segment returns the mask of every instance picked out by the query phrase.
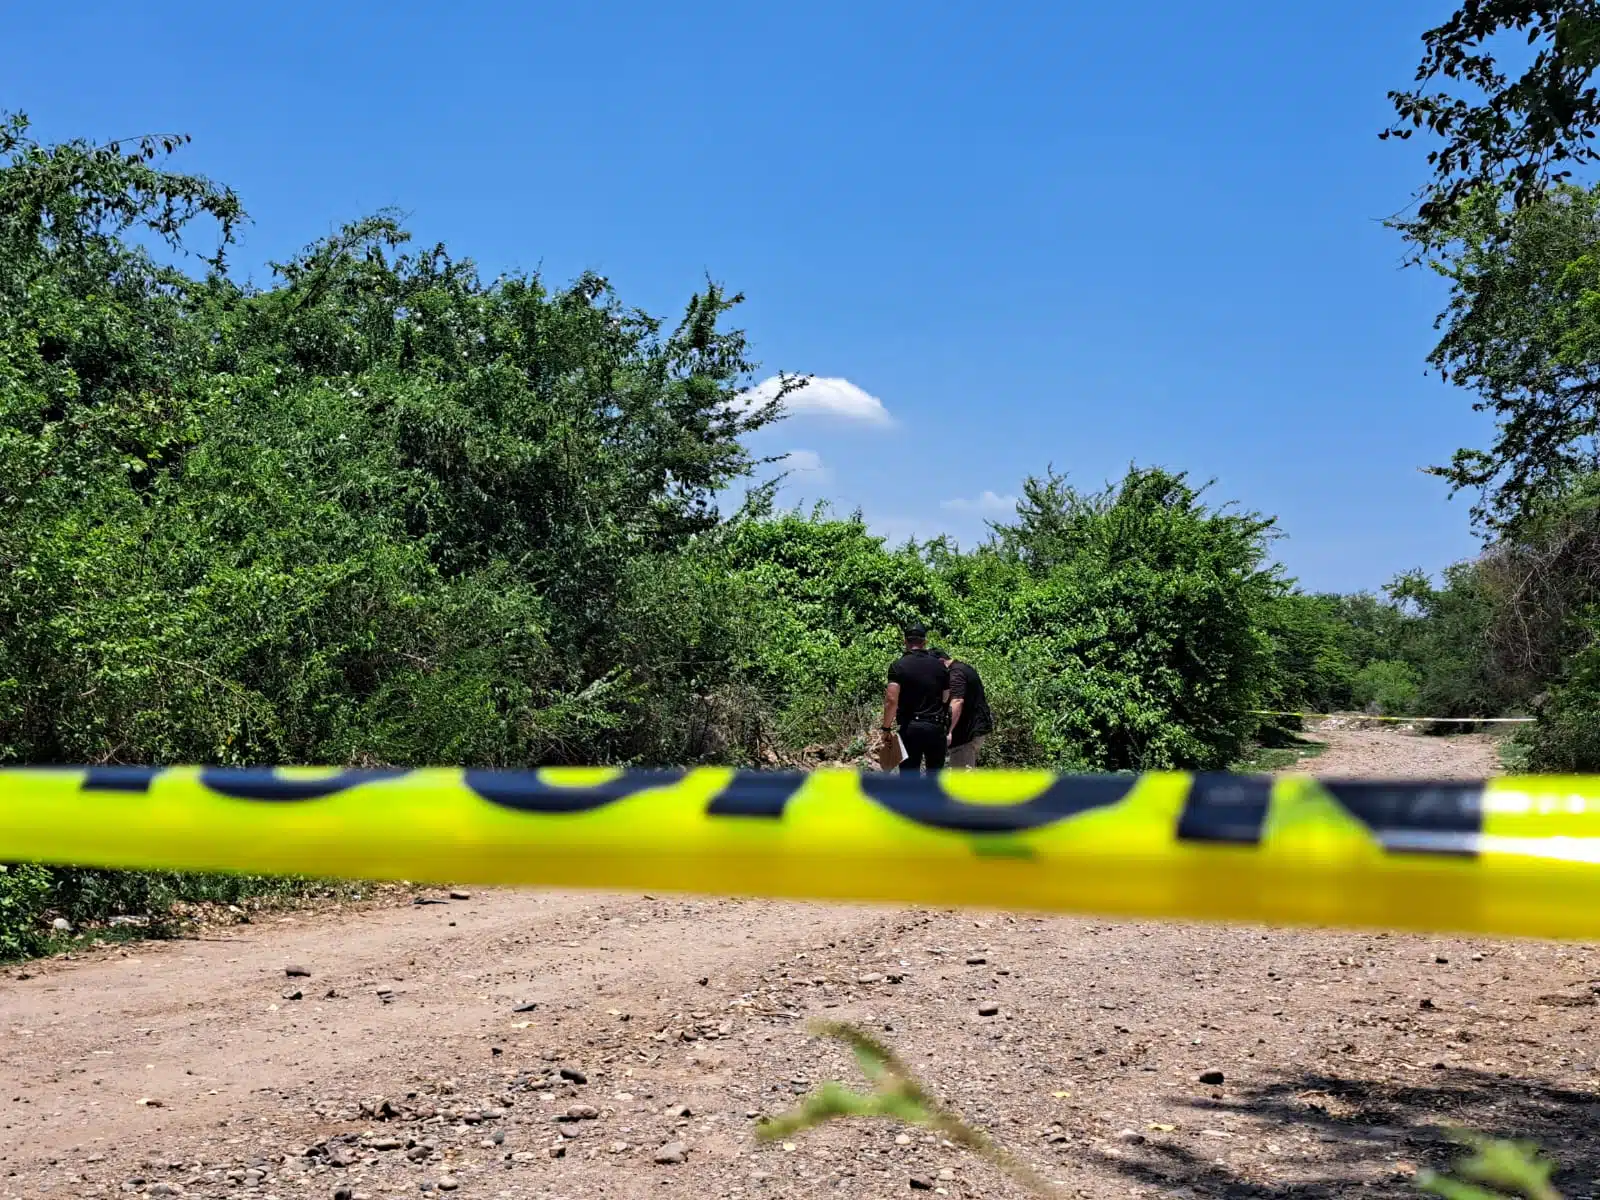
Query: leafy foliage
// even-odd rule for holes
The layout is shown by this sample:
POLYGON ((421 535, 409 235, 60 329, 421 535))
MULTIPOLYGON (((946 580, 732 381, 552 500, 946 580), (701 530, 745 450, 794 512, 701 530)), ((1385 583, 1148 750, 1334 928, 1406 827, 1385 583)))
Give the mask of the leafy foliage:
POLYGON ((910 618, 946 627, 949 608, 936 575, 914 546, 892 549, 868 531, 860 514, 834 519, 821 507, 809 513, 774 513, 769 499, 757 498, 705 551, 742 599, 749 650, 737 666, 777 715, 779 739, 792 746, 826 742, 838 751, 868 725, 873 704, 881 702, 885 667, 900 651, 900 630, 910 618))
POLYGON ((777 414, 736 401, 749 369, 743 335, 720 328, 736 298, 709 284, 674 327, 622 305, 596 276, 553 291, 534 275, 486 281, 440 248, 408 254, 405 233, 386 215, 354 223, 277 269, 278 285, 256 292, 215 273, 191 280, 117 235, 139 224, 181 246, 188 221, 213 215, 226 242, 241 215, 230 192, 103 148, 34 146, 13 120, 9 155, 0 168, 0 558, 13 582, 0 599, 0 755, 46 761, 468 761, 488 764, 638 756, 684 739, 649 725, 639 692, 661 661, 685 662, 718 615, 658 625, 654 642, 630 636, 642 597, 664 581, 638 569, 716 527, 713 494, 752 463, 739 439, 777 414))
POLYGON ((1595 160, 1592 138, 1600 107, 1591 79, 1600 51, 1600 9, 1590 0, 1468 0, 1449 22, 1425 35, 1428 51, 1418 80, 1441 77, 1477 87, 1484 103, 1419 92, 1395 97, 1401 115, 1445 138, 1445 148, 1431 156, 1436 175, 1416 221, 1399 225, 1452 288, 1430 361, 1449 380, 1476 392, 1475 408, 1493 413, 1497 432, 1487 448, 1465 448, 1435 473, 1481 497, 1473 511, 1489 542, 1483 555, 1453 569, 1440 590, 1419 579, 1400 580, 1394 596, 1412 609, 1393 658, 1413 665, 1420 705, 1446 714, 1529 706, 1539 709, 1540 722, 1522 736, 1528 763, 1538 769, 1600 770, 1600 748, 1590 732, 1600 701, 1600 678, 1591 670, 1600 587, 1600 189, 1563 182, 1567 168, 1595 160), (1486 47, 1495 37, 1523 29, 1539 48, 1521 79, 1510 82, 1486 47))
POLYGON ((44 868, 28 864, 0 865, 0 961, 28 957, 39 953, 46 946, 47 938, 43 918, 48 906, 52 883, 51 873, 44 868))
POLYGON ((1574 656, 1562 679, 1554 685, 1539 712, 1539 722, 1522 738, 1527 747, 1526 766, 1535 771, 1590 773, 1600 770, 1600 624, 1590 623, 1590 644, 1574 656))
POLYGON ((1427 154, 1433 176, 1422 195, 1415 220, 1407 223, 1408 234, 1419 243, 1431 243, 1450 227, 1464 201, 1475 194, 1509 192, 1520 205, 1537 199, 1549 182, 1567 178, 1571 167, 1596 160, 1591 134, 1600 116, 1600 98, 1590 80, 1600 60, 1600 6, 1593 0, 1465 0, 1446 22, 1423 33, 1424 53, 1415 74, 1415 90, 1389 92, 1397 120, 1379 136, 1405 139, 1423 129, 1443 142, 1427 154), (1520 75, 1513 79, 1497 56, 1497 45, 1523 34, 1527 45, 1538 47, 1520 75))
MULTIPOLYGON (((733 708, 737 605, 688 549, 718 525, 714 494, 753 465, 740 438, 777 416, 777 403, 752 408, 739 399, 751 369, 743 335, 723 327, 738 298, 707 284, 673 325, 626 306, 594 275, 557 289, 529 274, 486 281, 439 246, 416 253, 392 216, 358 220, 278 266, 270 288, 245 287, 224 274, 225 253, 245 214, 229 189, 163 165, 184 138, 146 138, 130 146, 38 145, 20 115, 0 122, 0 576, 0 761, 460 763, 740 760, 751 752, 717 715, 733 708)), ((149 906, 227 890, 198 877, 58 873, 42 897, 31 869, 7 877, 1 954, 34 953, 40 914, 149 906)))
POLYGON ((1418 704, 1420 692, 1418 673, 1406 662, 1395 660, 1380 660, 1368 664, 1355 674, 1350 685, 1353 702, 1364 711, 1382 715, 1413 715, 1419 712, 1418 704))
POLYGON ((1561 186, 1507 219, 1490 196, 1472 197, 1449 229, 1449 251, 1435 256, 1431 263, 1451 284, 1450 300, 1438 323, 1444 332, 1428 359, 1447 379, 1478 393, 1473 407, 1496 415, 1496 437, 1487 449, 1459 449, 1449 466, 1432 468, 1456 489, 1476 489, 1483 497, 1473 513, 1493 532, 1514 532, 1519 522, 1570 492, 1573 480, 1598 466, 1596 435, 1600 432, 1600 380, 1594 365, 1600 358, 1600 192, 1561 186))
POLYGON ((1527 699, 1516 683, 1494 660, 1492 626, 1505 618, 1504 608, 1513 598, 1498 592, 1503 580, 1475 562, 1456 564, 1444 571, 1444 587, 1436 588, 1418 571, 1397 577, 1386 589, 1394 601, 1406 607, 1417 618, 1405 624, 1401 649, 1413 667, 1418 686, 1415 702, 1430 715, 1462 717, 1498 713, 1527 699))
POLYGON ((1344 622, 1343 598, 1332 595, 1310 595, 1294 592, 1282 595, 1267 609, 1266 626, 1272 645, 1272 671, 1263 706, 1271 710, 1326 712, 1349 706, 1355 671, 1352 652, 1346 643, 1352 639, 1353 629, 1344 622))
POLYGON ((1256 725, 1248 710, 1259 707, 1269 688, 1273 649, 1265 624, 1271 607, 1289 588, 1266 555, 1273 521, 1254 514, 1208 508, 1184 475, 1132 467, 1120 483, 1097 493, 1079 492, 1054 473, 1027 481, 1015 523, 995 525, 996 569, 975 576, 1004 590, 988 593, 964 631, 965 640, 1004 652, 1032 684, 1036 705, 1036 740, 1052 758, 1107 770, 1181 765, 1217 769, 1236 759, 1256 725))
POLYGON ((1451 1200, 1507 1200, 1516 1196, 1526 1200, 1562 1200, 1551 1182, 1553 1167, 1530 1143, 1490 1139, 1472 1135, 1462 1135, 1461 1139, 1471 1150, 1449 1173, 1423 1172, 1417 1180, 1421 1190, 1451 1200))

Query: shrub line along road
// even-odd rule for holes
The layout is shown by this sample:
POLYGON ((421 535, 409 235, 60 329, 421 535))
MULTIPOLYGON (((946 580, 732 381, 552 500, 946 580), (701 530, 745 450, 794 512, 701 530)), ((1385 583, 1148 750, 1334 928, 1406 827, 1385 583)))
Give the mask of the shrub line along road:
MULTIPOLYGON (((771 1148, 754 1143, 754 1115, 781 1110, 821 1080, 858 1078, 844 1054, 805 1032, 806 1017, 861 1021, 905 1053, 935 1090, 1075 1195, 1402 1196, 1414 1169, 1447 1157, 1445 1122, 1540 1138, 1574 1172, 1579 1196, 1600 1167, 1593 1030, 1600 966, 1590 947, 1340 932, 1304 932, 757 901, 485 891, 446 904, 272 918, 204 940, 130 946, 13 969, 0 984, 0 1197, 155 1195, 291 1197, 741 1197, 942 1195, 998 1198, 1022 1193, 972 1157, 884 1121, 831 1127, 771 1148)), ((1493 771, 1493 746, 1485 737, 1424 738, 1393 730, 1334 730, 1313 768, 1324 775, 1476 776, 1493 771)))

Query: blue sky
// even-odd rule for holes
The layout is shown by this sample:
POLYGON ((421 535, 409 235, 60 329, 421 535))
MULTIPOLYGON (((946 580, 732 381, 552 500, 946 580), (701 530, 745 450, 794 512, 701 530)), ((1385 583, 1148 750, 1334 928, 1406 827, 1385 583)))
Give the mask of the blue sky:
POLYGON ((1466 504, 1417 469, 1485 436, 1469 398, 1423 373, 1441 295, 1436 280, 1400 266, 1401 246, 1378 222, 1402 207, 1422 175, 1422 146, 1379 142, 1388 89, 1409 81, 1424 30, 1455 5, 1340 2, 1105 5, 592 3, 312 4, 291 0, 271 6, 168 3, 24 5, 10 16, 0 52, 0 107, 25 109, 45 139, 186 130, 196 138, 180 162, 233 184, 253 215, 240 265, 282 257, 350 217, 395 204, 422 240, 442 240, 489 271, 537 268, 559 281, 590 267, 609 276, 629 303, 673 313, 708 273, 749 296, 741 316, 765 367, 828 378, 812 404, 756 441, 762 453, 797 451, 787 499, 828 499, 896 537, 946 530, 970 544, 1027 474, 1054 467, 1093 487, 1137 460, 1216 478, 1215 496, 1280 516, 1282 560, 1308 588, 1369 589, 1409 566, 1435 570, 1474 551, 1466 504))

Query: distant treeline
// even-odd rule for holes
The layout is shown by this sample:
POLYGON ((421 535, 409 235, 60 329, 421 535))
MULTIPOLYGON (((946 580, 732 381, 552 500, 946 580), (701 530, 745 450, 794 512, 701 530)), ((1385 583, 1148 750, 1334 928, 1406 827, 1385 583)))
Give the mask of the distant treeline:
POLYGON ((1272 520, 1215 504, 1183 476, 1139 467, 1106 491, 1082 492, 1051 472, 1028 482, 1014 516, 968 553, 942 541, 889 548, 855 517, 775 511, 764 489, 734 515, 718 514, 716 495, 756 467, 741 438, 782 415, 740 399, 753 371, 744 336, 724 322, 738 298, 708 286, 672 324, 623 305, 596 276, 554 289, 532 274, 487 280, 440 245, 417 253, 387 215, 356 222, 276 268, 270 288, 230 278, 223 258, 244 213, 229 189, 162 165, 173 144, 39 146, 15 117, 0 142, 0 761, 42 762, 631 763, 749 762, 859 751, 902 620, 915 615, 984 672, 996 712, 995 762, 1103 769, 1227 766, 1258 731, 1253 708, 1349 708, 1486 716, 1527 703, 1561 674, 1573 637, 1531 633, 1527 613, 1547 608, 1549 546, 1570 536, 1575 507, 1450 574, 1441 590, 1408 576, 1384 599, 1301 595, 1271 560, 1272 520))

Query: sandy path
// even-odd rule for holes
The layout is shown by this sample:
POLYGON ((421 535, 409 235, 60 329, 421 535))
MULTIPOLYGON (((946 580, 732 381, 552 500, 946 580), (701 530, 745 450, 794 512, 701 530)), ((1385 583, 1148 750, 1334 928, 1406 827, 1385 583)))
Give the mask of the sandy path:
POLYGON ((1448 737, 1425 736, 1383 728, 1360 730, 1326 728, 1312 731, 1306 736, 1327 743, 1327 750, 1307 764, 1310 770, 1323 777, 1376 778, 1477 778, 1500 773, 1493 735, 1476 734, 1448 737))
MULTIPOLYGON (((821 1079, 856 1077, 842 1055, 804 1032, 804 1018, 823 1015, 868 1023, 920 1064, 932 1086, 1078 1196, 1402 1196, 1411 1170, 1446 1154, 1442 1121, 1543 1138, 1583 1185, 1600 1170, 1600 1100, 1591 1071, 1596 956, 1585 946, 1047 919, 1013 915, 543 893, 481 892, 469 900, 237 930, 217 940, 148 945, 91 961, 42 963, 0 986, 0 1196, 166 1195, 278 1197, 417 1197, 453 1183, 462 1198, 904 1196, 914 1176, 949 1196, 1020 1196, 982 1162, 886 1123, 842 1125, 795 1138, 793 1150, 754 1143, 752 1115, 780 1110, 821 1079), (399 1115, 379 1121, 359 1107, 385 1096, 399 1115), (653 1162, 666 1142, 683 1142, 687 1162, 653 1162), (595 1119, 555 1122, 572 1105, 592 1106, 595 1119), (309 967, 310 979, 285 979, 288 963, 309 967), (982 1000, 998 1001, 999 1016, 978 1016, 982 1000), (1197 1082, 1210 1069, 1225 1073, 1221 1086, 1197 1082)), ((1488 772, 1493 752, 1482 739, 1422 739, 1399 733, 1336 731, 1313 769, 1333 775, 1488 772)))

